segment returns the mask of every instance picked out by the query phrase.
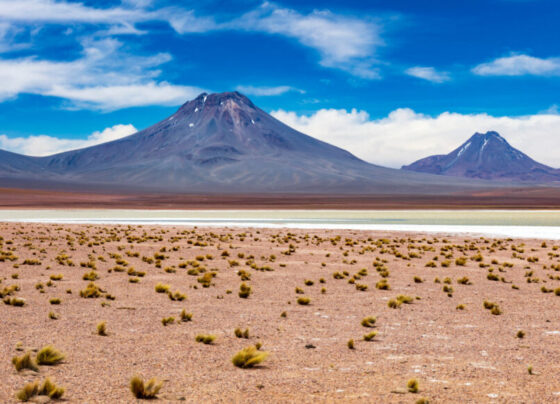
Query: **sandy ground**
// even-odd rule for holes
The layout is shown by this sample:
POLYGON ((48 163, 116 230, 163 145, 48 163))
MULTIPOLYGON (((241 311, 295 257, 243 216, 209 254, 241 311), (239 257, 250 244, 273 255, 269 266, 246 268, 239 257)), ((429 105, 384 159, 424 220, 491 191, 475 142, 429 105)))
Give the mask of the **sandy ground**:
POLYGON ((560 296, 540 291, 560 288, 559 253, 552 242, 453 237, 349 231, 194 229, 181 227, 0 224, 1 250, 16 255, 18 260, 0 262, 0 290, 14 284, 21 288, 14 296, 26 299, 23 308, 0 304, 0 402, 15 402, 14 393, 26 383, 48 377, 66 388, 65 402, 88 403, 136 402, 129 390, 129 379, 136 374, 163 379, 159 402, 377 402, 414 403, 422 397, 433 403, 454 402, 560 402, 560 296), (19 341, 25 349, 36 349, 51 343, 67 355, 63 363, 53 367, 41 366, 39 374, 28 370, 17 373, 10 360, 23 352, 15 349, 19 341), (267 361, 252 369, 238 369, 230 361, 238 350, 259 342, 270 355, 267 361), (92 269, 79 265, 94 262, 99 279, 94 282, 116 300, 81 298, 79 292, 89 284, 81 276, 92 269), (200 266, 217 273, 210 287, 204 288, 181 264, 200 256, 200 266), (127 272, 108 272, 117 265, 115 253, 136 270, 147 273, 132 284, 127 272), (173 301, 154 290, 157 282, 188 295, 185 301, 173 301), (246 299, 239 298, 240 270, 248 271, 253 293, 246 299), (177 320, 182 309, 193 314, 192 321, 162 325, 161 318, 174 316, 177 320), (388 301, 402 294, 414 300, 395 309, 388 307, 388 301), (196 334, 215 334, 216 341, 209 346, 195 342, 196 334), (502 315, 494 315, 482 306, 485 299, 499 305, 502 315), (365 316, 377 316, 375 328, 364 328, 360 323, 365 316), (234 328, 250 328, 250 339, 235 338, 234 328), (406 383, 414 377, 419 383, 419 393, 408 393, 406 383), (141 258, 162 254, 161 269, 141 258), (96 324, 106 320, 108 336, 96 335, 96 324), (389 291, 375 288, 382 275, 388 276, 389 291), (67 254, 75 266, 61 265, 54 257, 67 254), (361 338, 372 330, 379 334, 369 343, 361 338), (312 299, 307 307, 296 303, 301 295, 312 299), (64 279, 47 284, 51 275, 62 274, 64 279), (486 279, 490 269, 503 281, 486 279), (344 279, 333 279, 333 272, 349 273, 344 279), (468 257, 464 266, 456 265, 455 258, 468 257), (457 279, 468 276, 470 285, 458 284, 457 279), (50 298, 61 298, 61 305, 49 305, 50 298), (39 260, 41 265, 24 265, 24 260, 39 260), (355 350, 347 348, 348 339, 355 339, 355 350), (451 297, 442 290, 443 286, 453 287, 451 297), (60 317, 55 321, 47 317, 51 310, 60 317), (365 267, 367 274, 349 280, 365 267), (515 337, 519 329, 527 333, 523 339, 515 337), (367 285, 368 289, 360 292, 354 284, 367 285), (303 288, 304 294, 296 294, 295 287, 303 288), (44 293, 35 287, 42 282, 44 293), (449 268, 440 264, 449 259, 449 268))

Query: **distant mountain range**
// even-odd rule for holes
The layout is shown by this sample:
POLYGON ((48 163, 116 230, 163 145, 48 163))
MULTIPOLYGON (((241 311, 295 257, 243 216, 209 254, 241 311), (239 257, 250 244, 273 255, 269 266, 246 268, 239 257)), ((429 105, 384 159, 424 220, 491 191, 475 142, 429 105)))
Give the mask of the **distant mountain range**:
POLYGON ((151 127, 124 138, 95 146, 45 157, 31 157, 0 150, 0 187, 18 187, 47 189, 133 191, 180 193, 290 193, 367 194, 441 194, 464 190, 498 187, 502 186, 485 181, 466 179, 459 180, 435 174, 463 175, 483 179, 505 178, 503 173, 514 173, 522 180, 548 181, 554 179, 554 170, 534 162, 514 149, 501 146, 508 143, 496 134, 474 135, 470 142, 448 156, 435 156, 409 166, 404 170, 389 169, 365 162, 344 150, 301 133, 285 125, 254 105, 248 98, 237 92, 203 94, 181 106, 176 113, 151 127), (470 161, 475 159, 475 151, 484 163, 478 172, 471 172, 470 161), (519 164, 510 163, 517 159, 519 164))
POLYGON ((446 155, 435 155, 424 158, 401 168, 404 170, 450 176, 494 180, 545 182, 560 181, 560 171, 535 161, 520 151, 514 148, 502 137, 496 132, 490 131, 486 133, 476 133, 458 148, 446 155))

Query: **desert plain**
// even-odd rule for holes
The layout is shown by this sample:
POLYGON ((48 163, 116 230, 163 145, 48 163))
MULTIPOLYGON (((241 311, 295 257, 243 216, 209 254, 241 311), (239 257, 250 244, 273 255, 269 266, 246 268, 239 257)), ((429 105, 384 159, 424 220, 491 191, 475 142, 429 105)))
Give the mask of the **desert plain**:
MULTIPOLYGON (((65 389, 62 401, 81 403, 117 403, 138 402, 130 390, 130 379, 137 374, 145 380, 155 377, 163 383, 157 397, 159 402, 374 402, 378 403, 455 402, 560 402, 560 241, 365 231, 216 228, 172 226, 77 225, 0 223, 0 292, 5 304, 0 304, 0 402, 18 402, 15 395, 25 384, 49 379, 65 389), (30 353, 31 358, 50 344, 65 356, 55 365, 17 371, 11 359, 30 353), (268 358, 250 369, 233 366, 232 357, 242 349, 258 344, 268 358), (216 337, 209 345, 195 341, 198 334, 216 337), (105 321, 107 335, 98 335, 98 324, 105 321), (408 386, 415 379, 417 390, 408 386)), ((46 396, 34 396, 31 401, 49 401, 46 396)))

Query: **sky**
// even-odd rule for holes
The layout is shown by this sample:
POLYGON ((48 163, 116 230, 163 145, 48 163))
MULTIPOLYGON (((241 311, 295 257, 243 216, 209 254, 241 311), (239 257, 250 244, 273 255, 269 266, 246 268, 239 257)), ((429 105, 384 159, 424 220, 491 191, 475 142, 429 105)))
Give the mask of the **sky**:
POLYGON ((511 143, 540 162, 560 168, 560 44, 560 2, 553 0, 409 0, 283 1, 273 2, 246 0, 233 1, 103 0, 0 0, 0 148, 29 155, 46 155, 124 137, 149 126, 172 114, 180 105, 203 92, 241 91, 268 113, 303 132, 346 149, 372 163, 396 168, 431 154, 444 154, 459 146, 475 132, 497 131, 511 143))

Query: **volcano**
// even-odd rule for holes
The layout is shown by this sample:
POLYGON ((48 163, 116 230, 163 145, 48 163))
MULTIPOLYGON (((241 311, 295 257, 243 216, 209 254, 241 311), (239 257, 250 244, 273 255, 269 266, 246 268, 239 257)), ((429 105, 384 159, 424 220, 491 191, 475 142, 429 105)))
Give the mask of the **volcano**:
POLYGON ((501 136, 496 132, 490 131, 486 133, 476 133, 458 148, 446 155, 435 155, 424 158, 401 168, 405 170, 442 175, 492 180, 513 181, 548 182, 560 181, 560 170, 539 163, 520 151, 514 148, 501 136))
MULTIPOLYGON (((44 157, 30 157, 2 151, 0 169, 0 186, 17 186, 74 189, 107 189, 183 193, 243 193, 247 192, 342 193, 366 194, 377 193, 447 192, 460 186, 457 181, 435 176, 380 167, 361 160, 344 150, 301 133, 285 125, 254 105, 248 98, 237 92, 211 94, 204 93, 181 106, 173 115, 150 127, 127 137, 95 146, 44 157)), ((476 183, 466 182, 472 188, 476 183)))

